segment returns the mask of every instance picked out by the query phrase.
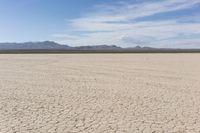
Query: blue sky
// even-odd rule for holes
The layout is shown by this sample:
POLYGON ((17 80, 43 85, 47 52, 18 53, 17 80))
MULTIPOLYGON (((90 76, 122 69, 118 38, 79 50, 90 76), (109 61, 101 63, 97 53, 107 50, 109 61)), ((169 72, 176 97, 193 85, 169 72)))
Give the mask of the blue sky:
POLYGON ((158 47, 169 47, 192 48, 200 48, 200 0, 16 0, 0 0, 0 42, 14 42, 37 41, 52 40, 63 44, 67 44, 72 46, 89 45, 99 45, 106 44, 111 45, 115 44, 124 47, 131 47, 136 45, 158 47))

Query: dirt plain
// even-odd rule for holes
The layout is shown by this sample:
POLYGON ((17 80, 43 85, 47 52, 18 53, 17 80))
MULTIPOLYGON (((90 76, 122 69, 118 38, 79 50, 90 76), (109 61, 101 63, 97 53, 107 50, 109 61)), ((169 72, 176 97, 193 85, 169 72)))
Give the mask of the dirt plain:
POLYGON ((193 133, 200 132, 200 54, 18 54, 2 55, 0 57, 0 133, 74 133, 78 132, 83 133, 164 133, 193 133))

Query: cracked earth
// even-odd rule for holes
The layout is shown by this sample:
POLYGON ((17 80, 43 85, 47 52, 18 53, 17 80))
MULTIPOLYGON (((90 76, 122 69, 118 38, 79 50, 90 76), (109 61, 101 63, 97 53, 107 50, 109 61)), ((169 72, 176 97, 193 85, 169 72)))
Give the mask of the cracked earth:
POLYGON ((16 55, 0 55, 0 133, 166 133, 200 133, 200 54, 51 54, 41 54, 30 55, 32 54, 16 55))

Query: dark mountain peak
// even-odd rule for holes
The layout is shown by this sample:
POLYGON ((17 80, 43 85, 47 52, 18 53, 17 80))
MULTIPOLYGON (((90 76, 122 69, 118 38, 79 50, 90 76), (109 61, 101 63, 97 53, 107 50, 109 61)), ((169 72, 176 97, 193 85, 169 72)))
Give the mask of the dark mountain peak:
POLYGON ((43 41, 45 42, 40 42, 43 43, 45 45, 61 45, 53 41, 43 41))
POLYGON ((18 43, 15 44, 24 44, 29 45, 34 44, 32 45, 36 44, 35 45, 41 44, 39 45, 61 45, 53 41, 39 41, 37 42, 30 42, 18 43))
POLYGON ((141 49, 142 47, 138 45, 135 47, 133 48, 141 49))

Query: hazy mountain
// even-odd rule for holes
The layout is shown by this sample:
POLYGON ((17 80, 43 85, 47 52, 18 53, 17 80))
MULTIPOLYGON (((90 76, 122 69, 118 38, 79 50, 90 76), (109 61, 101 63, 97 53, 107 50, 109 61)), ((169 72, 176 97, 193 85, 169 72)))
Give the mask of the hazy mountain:
POLYGON ((35 42, 15 43, 0 43, 0 54, 5 53, 200 53, 200 49, 184 49, 160 48, 144 47, 138 46, 126 48, 122 48, 115 45, 91 45, 85 46, 73 47, 66 45, 62 45, 52 41, 46 41, 42 42, 35 42))
POLYGON ((52 41, 45 41, 43 42, 33 42, 17 43, 0 43, 0 49, 66 49, 70 47, 66 45, 61 45, 52 41))
POLYGON ((107 50, 118 49, 122 48, 115 45, 96 45, 92 46, 92 45, 85 46, 71 47, 66 45, 62 45, 52 41, 45 41, 43 42, 33 42, 17 43, 0 43, 0 50, 11 49, 69 49, 86 50, 104 50, 109 49, 107 50))
POLYGON ((92 46, 83 46, 75 47, 76 49, 87 50, 111 50, 114 49, 112 50, 116 49, 120 49, 122 48, 115 45, 92 45, 94 46, 90 45, 92 46))
POLYGON ((134 47, 128 47, 124 49, 133 49, 137 50, 148 49, 155 49, 157 48, 150 47, 144 46, 146 47, 142 47, 138 45, 134 47))
POLYGON ((44 41, 42 42, 33 42, 17 43, 0 43, 0 50, 18 50, 23 49, 21 50, 32 49, 61 49, 66 50, 64 49, 75 50, 139 50, 148 49, 152 49, 154 48, 148 47, 141 47, 139 46, 126 48, 122 48, 118 46, 114 45, 93 45, 83 46, 73 47, 66 45, 62 45, 58 43, 51 41, 44 41))

